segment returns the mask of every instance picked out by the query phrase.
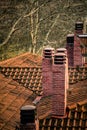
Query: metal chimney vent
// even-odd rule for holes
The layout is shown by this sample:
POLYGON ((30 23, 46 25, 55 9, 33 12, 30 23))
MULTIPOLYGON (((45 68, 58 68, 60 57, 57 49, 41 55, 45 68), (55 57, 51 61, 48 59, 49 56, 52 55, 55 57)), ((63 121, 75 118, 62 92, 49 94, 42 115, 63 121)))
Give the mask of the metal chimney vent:
POLYGON ((65 48, 58 48, 56 51, 56 53, 65 53, 66 55, 67 51, 65 48))
POLYGON ((62 53, 56 53, 54 56, 54 64, 62 64, 66 63, 66 54, 62 53))
POLYGON ((35 121, 35 111, 36 107, 31 105, 25 105, 27 106, 23 106, 20 111, 20 118, 21 124, 34 123, 35 121))
POLYGON ((79 30, 77 31, 82 30, 83 30, 83 22, 76 22, 75 25, 75 30, 79 30))
POLYGON ((54 48, 45 48, 43 52, 43 56, 46 58, 52 58, 52 57, 54 54, 54 48))

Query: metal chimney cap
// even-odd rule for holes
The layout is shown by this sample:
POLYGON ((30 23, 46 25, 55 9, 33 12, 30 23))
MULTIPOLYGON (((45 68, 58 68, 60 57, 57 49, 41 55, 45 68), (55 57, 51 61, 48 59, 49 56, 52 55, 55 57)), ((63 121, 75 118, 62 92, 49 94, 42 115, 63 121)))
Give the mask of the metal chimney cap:
POLYGON ((43 50, 54 50, 54 48, 52 48, 48 47, 50 48, 46 48, 43 50))
POLYGON ((68 34, 67 37, 74 37, 74 34, 68 34))
POLYGON ((66 48, 58 48, 57 51, 66 51, 66 48))
POLYGON ((79 31, 83 30, 83 22, 76 22, 75 25, 75 30, 79 31))
POLYGON ((82 38, 87 38, 87 34, 78 34, 77 37, 82 38))
POLYGON ((37 108, 35 106, 31 105, 27 105, 22 107, 21 106, 21 110, 35 110, 37 108))
POLYGON ((77 21, 76 24, 83 24, 83 22, 81 21, 77 21))
POLYGON ((66 54, 64 53, 57 53, 53 56, 66 56, 66 54))

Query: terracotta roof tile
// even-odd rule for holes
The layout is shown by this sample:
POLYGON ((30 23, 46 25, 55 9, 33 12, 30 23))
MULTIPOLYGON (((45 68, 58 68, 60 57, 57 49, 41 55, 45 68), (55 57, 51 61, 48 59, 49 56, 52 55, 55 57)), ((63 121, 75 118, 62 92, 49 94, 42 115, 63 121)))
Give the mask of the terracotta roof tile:
MULTIPOLYGON (((40 95, 42 92, 42 68, 40 67, 0 67, 0 72, 6 76, 10 77, 16 81, 20 84, 27 88, 28 88, 34 92, 40 95)), ((84 82, 87 78, 87 68, 82 67, 80 68, 69 68, 69 82, 70 86, 73 86, 73 84, 77 84, 79 82, 84 80, 84 82)))
MULTIPOLYGON (((87 97, 87 87, 83 87, 85 86, 77 88, 72 88, 71 90, 67 90, 67 106, 75 106, 75 104, 80 103, 81 106, 81 101, 83 105, 84 103, 84 101, 85 99, 87 104, 87 99, 86 101, 87 97)), ((51 111, 52 105, 51 100, 52 96, 49 96, 41 99, 39 104, 37 104, 38 110, 39 111, 38 114, 39 118, 45 118, 47 116, 51 115, 51 111)))
POLYGON ((1 61, 0 64, 0 66, 9 67, 22 67, 35 66, 40 66, 41 64, 41 60, 43 59, 39 56, 35 54, 27 53, 23 53, 25 54, 22 54, 13 58, 5 60, 6 61, 1 61))
POLYGON ((27 104, 32 104, 33 99, 32 96, 33 93, 28 89, 23 87, 17 83, 18 82, 12 80, 12 79, 4 77, 1 73, 0 76, 0 129, 5 130, 14 130, 17 123, 18 121, 19 123, 20 117, 19 119, 20 114, 18 113, 20 113, 20 109, 22 105, 27 104))
POLYGON ((66 129, 79 129, 83 130, 81 129, 86 130, 87 128, 87 108, 85 109, 84 110, 85 105, 87 106, 87 101, 85 102, 86 104, 84 105, 84 104, 80 106, 81 105, 77 105, 75 108, 69 109, 69 112, 67 117, 63 118, 50 117, 44 118, 40 120, 40 124, 39 129, 42 130, 42 129, 44 130, 45 128, 48 129, 53 129, 51 130, 59 129, 63 129, 61 130, 66 129))
MULTIPOLYGON (((16 123, 20 122, 19 121, 19 111, 21 106, 25 104, 31 104, 35 97, 31 95, 34 93, 35 93, 38 95, 42 95, 42 70, 40 66, 38 67, 30 67, 26 66, 28 67, 0 67, 0 112, 0 129, 5 130, 13 130, 15 127, 16 123), (33 92, 33 93, 30 91, 31 89, 33 92)), ((85 100, 87 97, 87 68, 81 67, 83 68, 69 68, 69 80, 70 86, 67 92, 68 96, 67 104, 70 109, 69 112, 68 118, 60 119, 59 119, 56 117, 52 118, 50 117, 51 113, 51 105, 50 98, 52 97, 45 97, 45 98, 40 100, 40 106, 38 110, 40 115, 40 118, 43 120, 40 120, 40 128, 41 130, 47 128, 54 130, 56 127, 56 129, 61 128, 65 129, 67 125, 67 128, 72 128, 72 126, 77 128, 79 123, 79 128, 86 128, 87 118, 86 119, 87 109, 87 101, 85 100), (81 108, 80 116, 79 119, 78 119, 79 112, 77 111, 79 107, 79 109, 81 108), (47 108, 47 104, 48 102, 48 106, 47 108), (79 104, 78 106, 77 108, 77 104, 79 104), (79 121, 78 123, 77 118, 79 121), (49 118, 48 116, 49 114, 49 118)))
POLYGON ((27 88, 28 88, 34 92, 38 94, 40 94, 42 91, 42 86, 41 83, 42 85, 41 80, 42 79, 41 72, 41 68, 39 67, 20 67, 22 68, 16 67, 9 67, 11 68, 5 67, 1 67, 0 69, 1 73, 8 77, 10 77, 15 80, 20 84, 27 88))

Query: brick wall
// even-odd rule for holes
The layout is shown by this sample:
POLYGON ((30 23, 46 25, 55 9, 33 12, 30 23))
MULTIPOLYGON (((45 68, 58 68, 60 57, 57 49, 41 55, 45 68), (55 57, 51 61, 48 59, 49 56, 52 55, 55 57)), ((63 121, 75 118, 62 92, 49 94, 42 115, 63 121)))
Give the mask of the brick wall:
POLYGON ((79 39, 75 36, 74 40, 75 38, 74 43, 74 66, 78 66, 76 65, 81 66, 83 65, 83 59, 81 51, 80 43, 79 39))

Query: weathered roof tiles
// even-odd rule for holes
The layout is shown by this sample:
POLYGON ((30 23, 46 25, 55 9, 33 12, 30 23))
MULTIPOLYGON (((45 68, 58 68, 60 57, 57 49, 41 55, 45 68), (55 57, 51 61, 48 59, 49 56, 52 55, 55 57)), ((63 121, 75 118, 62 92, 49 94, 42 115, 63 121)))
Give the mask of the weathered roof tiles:
POLYGON ((18 122, 20 121, 20 109, 22 105, 27 104, 27 103, 32 104, 32 93, 33 95, 32 91, 28 90, 30 89, 25 88, 20 85, 15 81, 14 82, 11 78, 7 78, 1 74, 0 75, 0 129, 3 130, 14 130, 17 123, 18 122))

